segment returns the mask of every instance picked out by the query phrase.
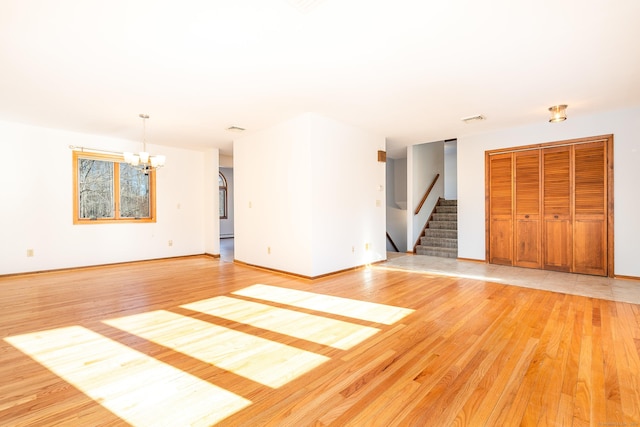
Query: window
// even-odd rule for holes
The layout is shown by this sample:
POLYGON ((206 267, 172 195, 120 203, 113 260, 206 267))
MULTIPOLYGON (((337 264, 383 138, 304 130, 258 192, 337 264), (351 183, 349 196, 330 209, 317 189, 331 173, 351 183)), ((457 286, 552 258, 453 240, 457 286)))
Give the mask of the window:
POLYGON ((227 219, 228 215, 227 204, 227 183, 226 179, 223 174, 219 171, 219 219, 227 219))
POLYGON ((74 200, 74 224, 117 222, 155 222, 155 173, 153 170, 147 175, 125 162, 121 156, 73 151, 74 200))

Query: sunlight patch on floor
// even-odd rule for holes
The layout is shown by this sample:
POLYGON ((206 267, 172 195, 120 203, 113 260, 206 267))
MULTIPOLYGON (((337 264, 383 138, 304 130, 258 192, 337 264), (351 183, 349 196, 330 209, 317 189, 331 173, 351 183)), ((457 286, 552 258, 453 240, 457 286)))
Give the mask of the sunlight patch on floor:
POLYGON ((390 325, 400 320, 415 311, 411 309, 333 296, 261 284, 256 284, 232 293, 238 295, 318 311, 368 321, 390 325))
POLYGON ((345 350, 350 348, 379 332, 379 329, 315 315, 279 308, 264 304, 223 296, 212 298, 180 306, 191 310, 234 321, 286 335, 345 350))
POLYGON ((250 401, 94 332, 79 325, 4 338, 12 345, 28 355, 130 424, 137 426, 173 426, 180 425, 209 426, 250 405, 250 401))
POLYGON ((273 388, 278 388, 330 359, 327 357, 269 340, 164 310, 158 310, 104 321, 106 324, 136 335, 179 352, 273 388))

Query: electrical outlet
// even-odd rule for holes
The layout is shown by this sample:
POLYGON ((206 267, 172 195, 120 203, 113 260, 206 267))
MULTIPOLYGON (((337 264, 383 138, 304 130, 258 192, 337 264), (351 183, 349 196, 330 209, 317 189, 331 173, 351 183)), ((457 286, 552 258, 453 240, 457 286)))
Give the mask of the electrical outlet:
POLYGON ((355 248, 356 247, 352 246, 352 253, 355 253, 355 248))
POLYGON ((267 247, 267 253, 270 254, 271 254, 271 248, 269 247, 267 247))
POLYGON ((169 247, 173 246, 173 241, 172 240, 168 240, 168 246, 171 246, 169 247))
POLYGON ((368 251, 369 251, 370 247, 370 243, 365 243, 365 250, 368 251))
POLYGON ((34 255, 34 250, 32 249, 27 249, 26 254, 27 257, 33 257, 34 255))

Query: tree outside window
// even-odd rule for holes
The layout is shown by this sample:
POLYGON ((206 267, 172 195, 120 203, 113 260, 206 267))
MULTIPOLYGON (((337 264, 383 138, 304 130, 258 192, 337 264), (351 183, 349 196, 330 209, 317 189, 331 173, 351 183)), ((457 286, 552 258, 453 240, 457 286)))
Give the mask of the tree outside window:
POLYGON ((74 151, 73 156, 74 190, 74 224, 114 222, 155 222, 155 170, 147 175, 125 162, 121 156, 81 152, 74 151))

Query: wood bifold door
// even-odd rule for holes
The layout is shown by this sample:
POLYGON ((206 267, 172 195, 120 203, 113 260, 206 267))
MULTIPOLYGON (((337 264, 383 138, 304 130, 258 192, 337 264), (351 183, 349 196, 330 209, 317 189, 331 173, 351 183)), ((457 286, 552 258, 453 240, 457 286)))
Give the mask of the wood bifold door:
POLYGON ((613 202, 612 186, 613 174, 613 136, 606 136, 486 152, 487 236, 487 258, 490 263, 523 267, 606 276, 613 275, 613 202))

